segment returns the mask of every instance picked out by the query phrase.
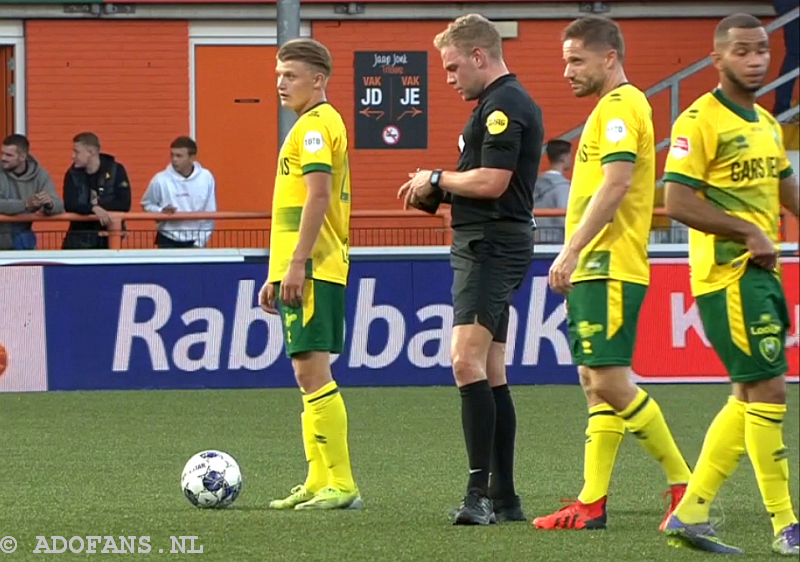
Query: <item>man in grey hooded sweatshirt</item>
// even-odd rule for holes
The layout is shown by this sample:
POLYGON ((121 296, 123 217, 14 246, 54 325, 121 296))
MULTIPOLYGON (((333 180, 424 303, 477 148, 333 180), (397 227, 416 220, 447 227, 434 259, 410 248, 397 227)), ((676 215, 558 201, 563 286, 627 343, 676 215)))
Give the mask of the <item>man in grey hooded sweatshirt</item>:
MULTIPOLYGON (((1 160, 3 172, 0 176, 0 215, 14 215, 40 212, 45 215, 56 215, 64 212, 64 204, 56 192, 54 184, 49 174, 30 154, 30 143, 24 135, 14 134, 3 139, 1 160)), ((0 226, 0 250, 32 250, 36 248, 37 240, 30 222, 11 223, 3 222, 0 226)))

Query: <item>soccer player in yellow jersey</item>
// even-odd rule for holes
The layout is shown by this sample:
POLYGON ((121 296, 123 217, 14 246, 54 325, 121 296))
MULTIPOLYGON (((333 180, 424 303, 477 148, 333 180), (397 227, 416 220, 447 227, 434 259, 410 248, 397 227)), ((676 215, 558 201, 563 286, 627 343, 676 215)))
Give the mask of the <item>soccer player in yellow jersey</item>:
POLYGON ((786 412, 786 374, 788 367, 784 346, 790 320, 778 262, 778 226, 781 204, 797 217, 800 213, 797 181, 784 150, 781 127, 769 113, 755 103, 756 95, 766 76, 770 58, 768 35, 758 18, 739 13, 721 20, 716 30, 712 57, 720 77, 719 87, 695 101, 674 123, 665 176, 665 204, 670 216, 690 227, 689 252, 692 290, 706 335, 732 380, 732 394, 710 426, 687 492, 665 529, 672 545, 736 555, 742 552, 719 541, 709 520, 709 507, 725 480, 733 473, 746 451, 752 463, 759 488, 774 530, 773 551, 783 555, 800 556, 800 527, 790 498, 788 461, 781 428, 786 412))
POLYGON ((600 99, 585 125, 578 147, 566 217, 565 245, 550 269, 550 286, 566 296, 568 328, 573 356, 587 400, 589 413, 584 463, 584 485, 577 502, 532 523, 539 529, 604 529, 606 525, 606 498, 617 453, 627 428, 664 468, 673 498, 668 515, 683 495, 691 473, 655 400, 630 380, 630 369, 637 331, 638 316, 650 281, 648 245, 655 194, 655 143, 651 108, 644 93, 627 82, 623 67, 625 44, 620 28, 610 19, 595 16, 578 19, 567 27, 563 35, 563 52, 566 65, 565 75, 577 97, 596 96, 600 99))
POLYGON ((293 489, 288 497, 269 503, 272 509, 324 510, 329 509, 360 509, 362 502, 352 474, 348 443, 347 415, 344 402, 330 369, 330 354, 343 352, 345 303, 345 291, 349 269, 348 241, 351 209, 351 198, 347 132, 341 116, 326 100, 326 87, 332 72, 332 58, 327 48, 313 39, 295 39, 284 44, 277 53, 278 92, 283 106, 296 112, 299 117, 281 147, 274 192, 268 277, 260 293, 260 305, 270 313, 280 312, 287 355, 291 358, 296 378, 303 394, 302 431, 308 468, 307 481, 293 489))

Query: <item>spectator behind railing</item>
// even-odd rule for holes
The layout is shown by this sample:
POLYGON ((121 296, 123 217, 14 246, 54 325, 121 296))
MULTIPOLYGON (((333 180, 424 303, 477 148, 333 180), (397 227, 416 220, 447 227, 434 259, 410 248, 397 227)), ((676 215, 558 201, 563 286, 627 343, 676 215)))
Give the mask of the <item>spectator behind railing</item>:
POLYGON ((64 203, 65 211, 85 215, 95 214, 98 218, 98 222, 71 222, 62 249, 109 249, 109 241, 107 236, 100 236, 100 232, 106 230, 111 221, 108 211, 129 212, 131 207, 131 187, 125 167, 111 155, 102 153, 99 139, 93 132, 83 132, 73 138, 73 163, 64 176, 64 203))
POLYGON ((542 174, 537 180, 534 191, 534 214, 537 228, 534 234, 534 242, 539 243, 564 243, 564 217, 541 218, 537 216, 536 209, 566 209, 569 196, 570 182, 564 175, 570 168, 572 164, 572 147, 569 142, 561 139, 554 139, 547 142, 546 154, 550 163, 550 169, 542 174))
MULTIPOLYGON (((170 146, 171 164, 163 171, 154 176, 141 202, 143 209, 148 212, 162 212, 167 214, 216 211, 215 180, 211 172, 203 167, 196 160, 197 146, 194 140, 188 137, 177 137, 170 146)), ((158 230, 155 243, 160 248, 189 248, 206 246, 214 228, 214 220, 184 221, 158 221, 157 226, 158 230)))
MULTIPOLYGON (((46 215, 55 215, 64 212, 63 202, 56 192, 51 176, 30 154, 30 145, 28 139, 20 134, 13 134, 5 138, 2 145, 2 164, 3 172, 0 176, 0 214, 11 215, 40 212, 46 215)), ((37 242, 36 234, 32 231, 32 222, 0 223, 0 250, 36 250, 37 242)))

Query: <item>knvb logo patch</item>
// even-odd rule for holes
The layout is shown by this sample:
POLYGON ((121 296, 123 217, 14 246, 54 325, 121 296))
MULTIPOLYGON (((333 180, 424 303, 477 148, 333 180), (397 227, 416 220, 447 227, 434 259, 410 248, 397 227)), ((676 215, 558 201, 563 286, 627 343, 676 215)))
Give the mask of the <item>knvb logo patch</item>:
POLYGON ((679 136, 674 139, 670 150, 670 154, 673 158, 678 159, 682 159, 689 155, 690 151, 690 142, 688 137, 679 136))

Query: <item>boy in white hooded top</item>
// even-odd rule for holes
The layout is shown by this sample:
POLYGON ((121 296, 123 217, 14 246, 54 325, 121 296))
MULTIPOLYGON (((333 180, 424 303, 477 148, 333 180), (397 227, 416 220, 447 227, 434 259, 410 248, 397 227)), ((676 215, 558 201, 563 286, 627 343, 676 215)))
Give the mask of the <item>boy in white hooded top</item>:
MULTIPOLYGON (((141 202, 145 211, 167 213, 216 212, 215 180, 210 171, 205 169, 196 161, 197 147, 195 141, 188 137, 183 136, 175 139, 170 146, 171 152, 171 164, 163 171, 154 176, 141 202)), ((214 220, 199 220, 195 221, 159 221, 156 245, 160 248, 180 248, 205 247, 213 231, 214 220)))

